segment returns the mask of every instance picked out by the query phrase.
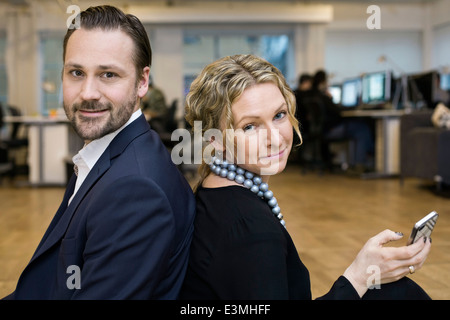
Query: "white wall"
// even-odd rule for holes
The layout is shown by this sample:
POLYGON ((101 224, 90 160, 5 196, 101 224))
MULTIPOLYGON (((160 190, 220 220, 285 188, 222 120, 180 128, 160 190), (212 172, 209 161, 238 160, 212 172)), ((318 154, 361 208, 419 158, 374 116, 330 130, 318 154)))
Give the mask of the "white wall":
POLYGON ((446 25, 439 26, 434 29, 435 34, 434 35, 434 45, 433 60, 432 67, 438 69, 446 69, 446 72, 450 72, 450 23, 444 24, 446 25))
POLYGON ((369 30, 366 25, 369 15, 366 11, 369 3, 360 4, 340 2, 334 5, 334 14, 333 21, 327 25, 325 52, 325 67, 332 77, 331 81, 338 82, 346 78, 356 76, 364 72, 378 71, 386 69, 390 69, 399 72, 413 73, 437 68, 450 67, 450 0, 440 0, 432 3, 414 3, 408 4, 384 3, 380 4, 381 29, 369 30), (388 58, 386 63, 379 63, 378 59, 382 54, 388 58))
POLYGON ((433 53, 432 68, 443 69, 445 71, 450 73, 450 14, 449 16, 450 8, 450 1, 446 0, 439 0, 432 8, 432 20, 433 36, 434 34, 432 45, 433 49, 433 53))
POLYGON ((421 31, 386 31, 354 30, 348 31, 332 30, 327 32, 326 37, 325 63, 326 69, 333 78, 329 80, 335 82, 339 82, 346 78, 357 76, 366 72, 380 71, 388 69, 392 70, 399 75, 402 72, 410 73, 419 72, 423 69, 422 58, 421 31), (385 56, 390 58, 384 63, 379 63, 379 56, 385 56))
POLYGON ((334 6, 334 21, 328 25, 326 35, 325 58, 325 68, 331 76, 330 82, 340 82, 344 79, 360 75, 365 72, 379 71, 390 69, 397 73, 405 72, 409 73, 421 71, 424 67, 423 47, 424 7, 420 4, 403 5, 384 3, 380 7, 381 29, 369 29, 366 23, 371 14, 367 12, 368 3, 362 4, 339 3, 334 6), (378 62, 381 55, 387 57, 387 61, 383 63, 378 62))

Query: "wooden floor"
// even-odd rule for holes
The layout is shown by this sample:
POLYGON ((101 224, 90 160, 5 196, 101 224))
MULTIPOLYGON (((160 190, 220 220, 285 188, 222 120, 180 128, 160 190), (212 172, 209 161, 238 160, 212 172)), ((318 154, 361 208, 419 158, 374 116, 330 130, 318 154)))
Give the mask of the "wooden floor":
MULTIPOLYGON (((404 244, 414 222, 434 209, 441 214, 433 236, 433 248, 424 267, 411 277, 430 294, 433 299, 450 299, 450 198, 441 197, 424 187, 422 181, 414 179, 407 179, 402 187, 397 179, 380 179, 366 180, 339 174, 329 174, 319 175, 313 171, 302 175, 300 168, 291 164, 284 173, 271 179, 270 185, 281 206, 290 233, 297 247, 301 258, 310 271, 313 297, 317 297, 326 293, 337 278, 352 261, 368 238, 387 228, 405 233, 405 239, 400 241, 397 245, 404 244)), ((0 298, 14 290, 18 277, 30 258, 47 227, 62 198, 64 190, 60 188, 43 188, 9 187, 4 184, 0 189, 0 298)))

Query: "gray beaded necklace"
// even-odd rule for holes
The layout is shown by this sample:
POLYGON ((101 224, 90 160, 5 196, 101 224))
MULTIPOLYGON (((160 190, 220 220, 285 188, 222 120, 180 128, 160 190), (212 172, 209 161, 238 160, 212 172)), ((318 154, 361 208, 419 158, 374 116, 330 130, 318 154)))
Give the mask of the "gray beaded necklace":
POLYGON ((245 186, 258 196, 266 201, 271 208, 272 213, 276 216, 281 224, 285 227, 285 223, 276 199, 274 196, 272 191, 268 189, 268 184, 262 181, 261 177, 249 171, 243 169, 236 165, 220 159, 214 156, 213 156, 209 165, 212 172, 221 177, 226 178, 231 181, 234 181, 245 186))

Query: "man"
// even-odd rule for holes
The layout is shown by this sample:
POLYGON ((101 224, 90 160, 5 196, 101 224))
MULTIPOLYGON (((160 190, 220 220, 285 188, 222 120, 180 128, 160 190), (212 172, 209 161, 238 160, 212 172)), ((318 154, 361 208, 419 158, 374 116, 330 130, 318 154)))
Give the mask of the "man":
POLYGON ((171 161, 170 156, 155 132, 151 130, 140 110, 140 100, 147 91, 151 59, 151 49, 145 29, 137 18, 110 6, 91 7, 81 13, 80 28, 68 30, 64 40, 63 94, 65 111, 77 132, 85 141, 85 146, 74 158, 78 176, 72 176, 61 205, 32 258, 19 279, 16 291, 6 298, 25 299, 176 299, 185 274, 189 248, 193 232, 194 200, 190 187, 171 161))
POLYGON ((351 167, 346 171, 356 175, 360 175, 372 168, 371 159, 374 153, 374 140, 371 128, 367 122, 363 120, 352 118, 343 118, 341 115, 341 110, 339 106, 333 102, 331 95, 328 91, 328 81, 327 73, 323 70, 318 70, 313 77, 312 92, 312 98, 319 104, 312 104, 313 108, 318 110, 319 116, 315 116, 319 121, 319 126, 322 131, 321 136, 322 159, 327 166, 331 167, 332 161, 332 156, 329 147, 329 141, 344 139, 355 141, 355 146, 354 159, 350 162, 351 167))
MULTIPOLYGON (((309 134, 309 122, 307 109, 306 109, 304 100, 307 99, 309 94, 312 87, 312 76, 306 73, 299 75, 297 88, 293 91, 296 98, 296 117, 300 124, 302 135, 305 134, 305 135, 309 134)), ((296 137, 294 143, 295 146, 301 141, 296 137)))
MULTIPOLYGON (((146 94, 142 99, 141 104, 141 109, 150 125, 160 136, 164 135, 168 135, 168 140, 170 140, 171 133, 167 125, 173 120, 173 115, 169 114, 169 110, 166 104, 165 96, 162 91, 158 88, 154 86, 153 81, 151 76, 149 76, 148 90, 146 94)), ((165 140, 163 137, 163 141, 165 140)))

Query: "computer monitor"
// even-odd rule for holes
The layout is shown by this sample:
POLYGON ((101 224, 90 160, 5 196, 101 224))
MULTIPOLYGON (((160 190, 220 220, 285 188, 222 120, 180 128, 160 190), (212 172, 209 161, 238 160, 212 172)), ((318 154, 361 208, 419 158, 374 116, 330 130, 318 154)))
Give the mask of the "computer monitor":
POLYGON ((384 71, 380 72, 376 72, 364 74, 362 78, 362 103, 365 104, 374 105, 383 104, 389 102, 391 98, 392 74, 390 71, 384 71))
POLYGON ((353 78, 343 81, 342 86, 341 105, 344 107, 356 107, 360 104, 361 90, 361 79, 362 78, 358 77, 357 78, 353 78))
POLYGON ((328 90, 332 97, 333 102, 336 104, 340 104, 341 102, 342 90, 341 85, 333 84, 328 87, 328 90))
POLYGON ((449 91, 450 89, 450 73, 444 74, 446 73, 442 73, 441 75, 440 73, 440 88, 443 90, 449 91))
POLYGON ((438 80, 439 75, 437 71, 423 72, 425 73, 413 74, 408 76, 408 88, 409 98, 412 103, 417 107, 424 103, 429 108, 433 108, 436 101, 436 94, 439 81, 438 80))

